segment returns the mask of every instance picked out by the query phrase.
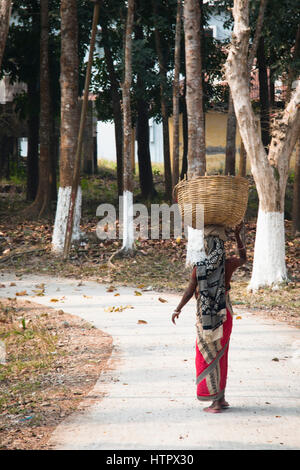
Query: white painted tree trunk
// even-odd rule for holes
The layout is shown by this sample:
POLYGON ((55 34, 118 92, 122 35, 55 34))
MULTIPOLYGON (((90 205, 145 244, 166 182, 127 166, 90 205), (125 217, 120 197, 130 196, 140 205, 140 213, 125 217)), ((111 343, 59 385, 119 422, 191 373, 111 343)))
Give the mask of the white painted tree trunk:
MULTIPOLYGON (((56 254, 62 254, 63 252, 65 239, 66 227, 68 217, 68 213, 70 204, 71 186, 59 188, 55 221, 54 226, 52 241, 52 252, 56 254)), ((81 187, 78 187, 76 202, 75 207, 72 241, 80 240, 82 233, 80 230, 81 208, 81 204, 82 196, 81 187)))
POLYGON ((206 256, 205 252, 204 243, 204 230, 195 229, 188 225, 188 237, 186 257, 186 267, 193 266, 197 262, 204 260, 206 256))
POLYGON ((254 260, 251 280, 248 289, 254 291, 266 285, 272 284, 274 287, 288 279, 287 275, 285 259, 285 239, 284 216, 284 212, 266 212, 259 208, 257 223, 256 235, 254 251, 254 260))
POLYGON ((134 235, 133 212, 133 192, 126 190, 123 193, 123 243, 122 248, 125 252, 129 252, 133 250, 134 244, 134 235))

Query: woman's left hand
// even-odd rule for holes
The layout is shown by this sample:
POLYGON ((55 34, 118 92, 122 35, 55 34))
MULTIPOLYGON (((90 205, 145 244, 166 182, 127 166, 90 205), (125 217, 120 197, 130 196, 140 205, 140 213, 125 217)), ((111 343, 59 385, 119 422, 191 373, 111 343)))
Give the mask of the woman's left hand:
POLYGON ((177 312, 176 310, 172 315, 172 321, 175 325, 176 324, 175 321, 175 319, 178 319, 181 312, 179 311, 177 312))
POLYGON ((241 222, 241 223, 234 228, 234 232, 237 236, 239 234, 244 225, 244 221, 241 222))

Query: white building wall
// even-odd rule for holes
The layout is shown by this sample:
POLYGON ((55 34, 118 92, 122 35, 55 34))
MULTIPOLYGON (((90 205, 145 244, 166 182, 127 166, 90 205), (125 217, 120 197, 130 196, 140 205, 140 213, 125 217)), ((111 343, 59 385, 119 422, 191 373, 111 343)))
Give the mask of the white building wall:
MULTIPOLYGON (((103 123, 105 122, 97 121, 97 141, 98 159, 102 159, 112 161, 116 161, 116 149, 115 140, 114 123, 110 122, 103 123)), ((163 163, 163 138, 162 125, 161 123, 157 124, 153 119, 149 119, 149 135, 150 147, 151 161, 155 163, 163 163)), ((135 160, 138 161, 137 153, 138 149, 137 141, 135 141, 135 160)))

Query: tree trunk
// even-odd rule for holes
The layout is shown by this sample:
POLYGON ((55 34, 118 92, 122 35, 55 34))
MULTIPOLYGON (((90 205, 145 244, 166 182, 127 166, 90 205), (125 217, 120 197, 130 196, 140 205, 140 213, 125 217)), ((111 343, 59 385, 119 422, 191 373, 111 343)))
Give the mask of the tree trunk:
POLYGON ((205 125, 203 107, 202 72, 201 44, 200 35, 200 8, 198 0, 186 0, 184 4, 184 19, 185 41, 186 73, 186 84, 187 88, 186 93, 188 121, 188 137, 189 141, 188 150, 188 179, 190 179, 205 174, 206 169, 205 140, 205 125))
MULTIPOLYGON (((205 126, 205 121, 203 109, 203 88, 202 65, 201 22, 201 12, 199 0, 186 0, 184 4, 184 21, 185 43, 186 75, 186 95, 188 122, 188 168, 187 172, 188 180, 205 174, 206 168, 205 126)), ((204 247, 203 231, 188 226, 188 238, 186 260, 186 266, 191 265, 200 260, 203 253, 204 247)))
MULTIPOLYGON (((121 102, 121 98, 119 94, 119 86, 116 75, 110 49, 105 43, 104 48, 105 58, 110 79, 111 87, 111 94, 113 110, 115 133, 117 168, 118 196, 120 196, 123 191, 123 159, 122 155, 123 143, 123 128, 122 117, 121 102)), ((106 25, 102 25, 103 35, 107 37, 109 33, 106 25)))
POLYGON ((292 220, 292 231, 293 235, 300 234, 300 139, 298 139, 296 150, 295 166, 295 170, 293 190, 293 199, 292 220))
MULTIPOLYGON (((59 170, 60 182, 52 243, 52 251, 58 253, 62 253, 64 248, 65 237, 71 193, 78 131, 79 124, 78 113, 78 37, 77 10, 77 4, 76 0, 62 0, 61 5, 61 57, 60 61, 61 65, 60 88, 61 86, 61 118, 60 135, 61 139, 60 148, 60 166, 59 170)), ((80 231, 79 227, 81 212, 81 189, 79 186, 76 201, 72 240, 80 239, 80 231)))
MULTIPOLYGON (((141 193, 144 199, 151 199, 156 193, 154 186, 150 150, 148 104, 144 99, 145 93, 145 89, 143 77, 138 72, 137 77, 137 118, 136 131, 138 148, 137 148, 139 171, 139 177, 141 193)), ((135 25, 135 38, 138 40, 143 40, 144 38, 143 30, 141 25, 135 25)))
MULTIPOLYGON (((183 142, 183 148, 182 165, 180 177, 182 179, 187 176, 188 162, 187 158, 188 152, 188 120, 187 113, 186 98, 186 94, 184 91, 184 95, 185 96, 181 97, 182 111, 182 120, 183 142)), ((186 90, 186 87, 183 88, 186 90)))
POLYGON ((31 108, 30 113, 28 119, 28 136, 27 159, 27 188, 26 197, 27 201, 34 201, 37 193, 39 172, 38 168, 39 152, 39 96, 38 89, 36 81, 30 81, 28 84, 28 98, 31 104, 31 108))
MULTIPOLYGON (((161 35, 156 25, 154 33, 156 48, 157 53, 158 57, 160 80, 160 95, 163 131, 163 142, 164 164, 165 192, 166 199, 171 202, 172 200, 172 180, 171 165, 170 154, 169 131, 169 125, 167 103, 167 73, 164 54, 162 47, 161 35)), ((157 4, 156 0, 153 3, 153 10, 156 17, 158 16, 157 9, 157 4)))
MULTIPOLYGON (((151 161, 149 133, 149 128, 148 105, 143 98, 137 98, 137 122, 136 126, 138 149, 137 148, 139 171, 139 178, 142 197, 145 199, 150 199, 154 196, 156 192, 154 188, 152 168, 151 161)), ((137 87, 139 91, 139 95, 141 96, 141 91, 143 88, 143 84, 142 80, 139 76, 137 79, 137 87)))
POLYGON ((1 154, 0 163, 0 175, 1 179, 2 177, 8 179, 10 178, 10 159, 13 153, 14 138, 12 136, 4 135, 0 137, 0 150, 1 154))
POLYGON ((125 69, 124 80, 122 88, 123 112, 123 241, 122 250, 127 253, 132 253, 134 245, 133 220, 133 192, 132 169, 132 157, 131 153, 132 139, 132 121, 131 114, 130 91, 132 80, 132 37, 134 17, 134 0, 128 0, 127 20, 126 25, 125 50, 125 69))
POLYGON ((239 171, 238 175, 242 177, 245 177, 247 172, 247 156, 244 145, 242 139, 241 142, 240 150, 239 167, 239 171))
POLYGON ((5 48, 7 36, 9 28, 9 24, 11 12, 11 0, 0 0, 0 69, 1 71, 2 60, 5 48))
POLYGON ((50 212, 51 207, 53 171, 51 159, 51 133, 51 123, 52 125, 51 112, 50 81, 49 72, 49 58, 48 41, 49 33, 48 0, 41 0, 41 28, 40 51, 40 125, 39 129, 40 147, 39 167, 38 188, 34 203, 24 212, 27 214, 41 216, 50 212))
POLYGON ((227 123, 226 145, 225 166, 225 175, 235 175, 236 155, 236 119, 233 102, 231 92, 229 96, 229 101, 227 123))
POLYGON ((257 188, 259 199, 259 209, 255 244, 253 270, 249 288, 255 290, 261 286, 276 284, 287 279, 285 260, 284 207, 284 198, 290 158, 293 149, 300 130, 300 109, 296 106, 300 99, 300 83, 281 117, 273 125, 273 135, 267 156, 261 138, 258 133, 249 93, 247 60, 249 37, 249 2, 245 0, 235 0, 233 9, 234 27, 231 45, 225 66, 225 72, 231 91, 240 132, 246 151, 251 163, 252 172, 257 188))
POLYGON ((264 38, 261 36, 259 43, 257 54, 258 61, 259 81, 259 87, 260 105, 261 107, 260 112, 261 134, 263 144, 267 153, 270 140, 270 136, 269 107, 269 91, 267 70, 266 63, 264 42, 264 38))
POLYGON ((179 81, 180 67, 181 45, 181 33, 182 11, 182 0, 178 0, 177 5, 176 25, 175 40, 174 70, 173 95, 173 172, 172 176, 173 180, 173 186, 177 185, 179 178, 179 107, 180 85, 179 81))

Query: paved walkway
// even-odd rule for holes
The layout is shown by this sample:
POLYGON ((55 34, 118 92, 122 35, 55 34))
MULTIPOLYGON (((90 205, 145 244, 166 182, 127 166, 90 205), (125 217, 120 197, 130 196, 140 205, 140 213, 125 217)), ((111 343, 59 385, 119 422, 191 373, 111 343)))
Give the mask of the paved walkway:
POLYGON ((135 296, 135 288, 117 288, 118 296, 114 296, 115 292, 107 292, 107 286, 84 281, 82 286, 78 286, 79 280, 53 278, 37 276, 25 276, 21 279, 5 274, 0 279, 7 287, 1 289, 1 296, 13 297, 17 291, 27 290, 27 299, 77 315, 113 336, 115 348, 111 358, 112 369, 101 375, 91 395, 104 390, 107 396, 84 411, 74 413, 57 427, 50 442, 58 449, 166 449, 192 450, 197 449, 300 449, 300 330, 269 320, 263 319, 239 309, 235 316, 229 355, 229 371, 226 397, 232 407, 221 414, 207 414, 202 409, 205 405, 196 399, 194 359, 195 329, 195 301, 191 300, 184 310, 176 326, 170 321, 172 311, 179 301, 179 296, 162 294, 153 291, 143 292, 141 296, 135 296), (44 297, 34 297, 35 285, 42 282, 46 285, 44 297), (134 306, 118 312, 106 311, 109 306, 134 306), (60 301, 53 304, 50 300, 55 297, 60 301), (12 280, 17 286, 8 287, 12 280), (159 301, 159 297, 168 301, 164 303, 159 301))

